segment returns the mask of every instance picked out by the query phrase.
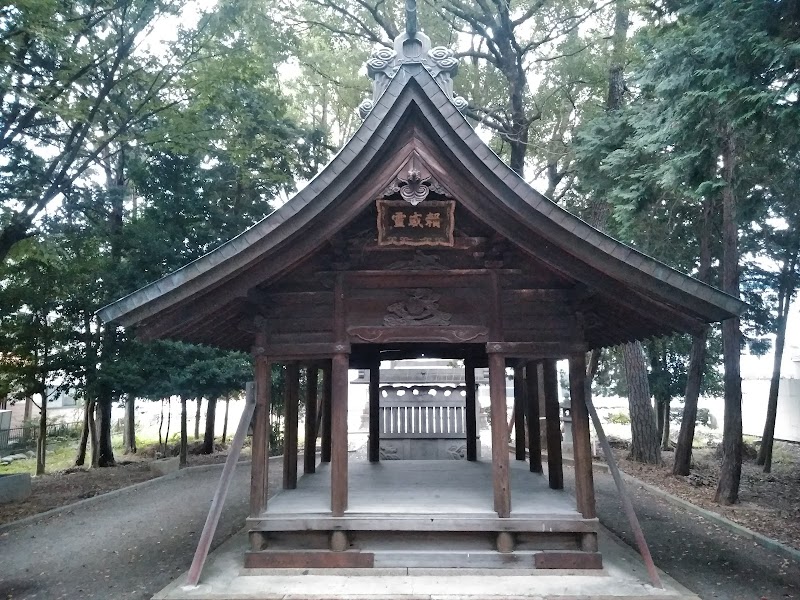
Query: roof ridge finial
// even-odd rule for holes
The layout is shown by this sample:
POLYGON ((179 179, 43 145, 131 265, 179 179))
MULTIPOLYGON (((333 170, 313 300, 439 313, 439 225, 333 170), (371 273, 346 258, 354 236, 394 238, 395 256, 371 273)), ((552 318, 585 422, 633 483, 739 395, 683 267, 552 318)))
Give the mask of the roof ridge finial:
POLYGON ((417 0, 405 0, 406 24, 405 31, 399 34, 393 41, 393 49, 382 46, 373 51, 366 64, 368 75, 373 81, 373 91, 372 98, 365 99, 358 107, 360 117, 365 118, 388 86, 390 81, 404 64, 420 64, 424 66, 459 110, 463 111, 469 105, 464 98, 454 94, 452 79, 456 76, 459 62, 451 49, 441 46, 431 48, 430 38, 418 29, 417 14, 417 0))
POLYGON ((406 0, 406 6, 405 10, 406 14, 406 33, 408 37, 412 39, 416 37, 417 31, 417 4, 416 0, 406 0))

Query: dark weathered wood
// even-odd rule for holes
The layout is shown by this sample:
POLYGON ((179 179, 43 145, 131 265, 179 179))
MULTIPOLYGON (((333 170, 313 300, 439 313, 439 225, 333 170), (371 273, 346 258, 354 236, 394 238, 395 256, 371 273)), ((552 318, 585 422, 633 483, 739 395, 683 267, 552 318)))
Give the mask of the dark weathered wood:
POLYGON ((379 344, 392 343, 409 343, 414 342, 431 343, 435 342, 455 344, 466 343, 485 343, 488 337, 488 329, 480 326, 465 326, 418 327, 414 326, 389 328, 380 326, 372 327, 361 326, 348 328, 347 332, 352 343, 362 343, 366 342, 379 344))
POLYGON ((240 453, 246 437, 249 424, 252 418, 256 403, 254 384, 248 382, 245 408, 235 434, 212 501, 188 575, 189 585, 195 586, 198 582, 214 536, 240 453))
POLYGON ((375 361, 370 367, 369 372, 369 427, 368 450, 368 460, 371 462, 379 462, 380 456, 380 361, 375 361))
POLYGON ((602 561, 602 554, 595 552, 569 551, 546 551, 534 554, 534 567, 538 569, 588 569, 597 570, 603 568, 602 561))
POLYGON ((560 412, 558 397, 558 383, 556 361, 552 359, 548 359, 543 362, 543 374, 546 424, 547 432, 547 451, 549 484, 552 489, 563 489, 563 471, 561 447, 560 412))
POLYGON ((487 353, 502 353, 509 357, 520 358, 531 360, 535 360, 549 358, 567 357, 581 352, 585 352, 588 348, 584 342, 566 341, 560 341, 556 342, 490 342, 486 344, 487 353))
POLYGON ((253 421, 253 431, 251 451, 251 478, 250 501, 250 515, 254 517, 260 515, 262 511, 266 509, 268 493, 268 461, 269 447, 271 378, 270 373, 272 364, 269 358, 262 356, 255 358, 255 383, 256 403, 253 421))
POLYGON ((515 441, 515 459, 523 462, 526 458, 525 411, 526 404, 524 390, 524 370, 520 367, 515 367, 513 371, 514 375, 513 390, 514 388, 514 419, 515 441))
POLYGON ((489 278, 488 282, 489 286, 488 290, 490 301, 489 328, 490 330, 489 334, 491 339, 497 341, 494 343, 499 343, 503 341, 502 321, 503 323, 502 309, 501 286, 497 270, 490 270, 488 273, 489 278))
POLYGON ((314 473, 316 464, 317 415, 318 377, 318 369, 309 365, 306 369, 305 419, 304 454, 304 473, 314 473))
POLYGON ((283 470, 283 489, 295 489, 297 485, 298 439, 299 378, 299 366, 296 362, 286 363, 284 402, 284 447, 283 470))
MULTIPOLYGON (((334 291, 334 331, 335 341, 342 343, 347 342, 346 331, 347 324, 346 319, 346 304, 344 282, 344 273, 339 273, 335 276, 334 291)), ((346 350, 341 350, 338 352, 346 352, 346 350)))
POLYGON ((349 343, 335 342, 320 342, 318 343, 299 343, 269 344, 264 347, 262 353, 269 356, 279 356, 284 360, 303 360, 324 359, 338 352, 350 353, 349 343))
POLYGON ((591 445, 590 439, 589 420, 586 398, 587 389, 586 380, 586 362, 585 353, 570 357, 569 364, 569 371, 571 406, 575 483, 577 508, 585 518, 595 518, 596 512, 593 479, 591 445))
POLYGON ((331 462, 332 418, 332 370, 331 361, 329 361, 322 366, 323 386, 323 390, 321 404, 322 419, 321 426, 321 462, 326 463, 331 462))
POLYGON ((466 457, 468 461, 477 461, 477 404, 476 393, 477 389, 475 381, 475 368, 474 361, 467 359, 465 362, 465 375, 466 397, 465 414, 466 446, 467 452, 466 457))
POLYGON ((374 554, 357 551, 334 552, 326 550, 268 551, 246 552, 245 557, 245 568, 301 568, 305 569, 312 568, 332 568, 336 569, 351 568, 372 568, 374 564, 374 554))
POLYGON ((540 422, 539 399, 538 369, 536 362, 528 362, 524 368, 525 383, 524 387, 525 395, 525 403, 528 439, 527 437, 527 442, 530 470, 537 473, 543 473, 541 450, 540 422))
MULTIPOLYGON (((348 289, 352 287, 358 287, 378 289, 383 288, 401 288, 408 287, 409 275, 413 275, 414 285, 422 287, 442 287, 445 283, 447 287, 460 286, 474 288, 485 287, 488 282, 487 277, 491 272, 498 273, 499 270, 481 269, 449 269, 445 270, 391 271, 378 270, 372 271, 351 271, 346 274, 346 282, 348 289)), ((504 269, 502 273, 521 274, 522 270, 512 269, 504 269)))
POLYGON ((348 449, 347 426, 348 396, 348 379, 347 375, 349 363, 347 354, 338 354, 333 357, 332 364, 332 412, 331 487, 331 509, 333 516, 342 516, 348 505, 348 449))
POLYGON ((261 518, 247 518, 247 527, 253 531, 282 532, 331 531, 337 528, 348 531, 389 531, 408 532, 419 531, 464 532, 493 532, 506 531, 526 533, 532 537, 540 535, 546 538, 556 533, 579 534, 596 532, 598 527, 597 520, 586 520, 576 517, 572 518, 559 516, 533 518, 517 517, 506 518, 466 516, 456 516, 440 513, 400 515, 389 511, 371 516, 355 516, 333 517, 326 513, 296 516, 278 515, 270 517, 268 513, 264 513, 261 518))
POLYGON ((509 475, 508 471, 509 467, 508 440, 506 418, 505 360, 502 356, 495 354, 489 356, 489 367, 491 414, 493 482, 494 494, 494 508, 500 518, 506 518, 510 516, 511 506, 509 475))

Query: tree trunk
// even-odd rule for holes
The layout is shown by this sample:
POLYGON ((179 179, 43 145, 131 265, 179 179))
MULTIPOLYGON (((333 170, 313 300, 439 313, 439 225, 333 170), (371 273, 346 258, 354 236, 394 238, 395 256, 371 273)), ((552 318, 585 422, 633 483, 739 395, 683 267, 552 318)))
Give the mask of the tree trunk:
POLYGON ((777 417, 777 410, 781 371, 781 366, 785 343, 786 327, 791 303, 796 291, 797 282, 795 273, 800 252, 800 248, 796 247, 787 251, 781 270, 778 297, 778 316, 776 326, 776 341, 766 420, 762 440, 757 459, 757 464, 764 466, 764 472, 771 472, 771 462, 774 443, 774 430, 777 417))
POLYGON ((680 430, 675 452, 673 471, 675 475, 689 476, 690 472, 693 441, 697 416, 698 402, 705 364, 707 336, 708 332, 705 328, 702 333, 693 337, 688 369, 685 396, 685 401, 680 430))
POLYGON ((47 437, 47 396, 46 391, 41 394, 42 397, 40 409, 39 432, 37 442, 36 469, 36 475, 43 475, 45 472, 47 437))
POLYGON ((112 418, 112 398, 109 392, 105 390, 99 396, 97 403, 97 424, 99 433, 98 440, 98 461, 97 466, 102 467, 110 467, 115 466, 115 461, 113 452, 111 432, 112 418))
POLYGON ((215 423, 215 417, 217 398, 209 398, 207 402, 207 408, 204 439, 201 451, 204 454, 212 454, 214 451, 215 423))
POLYGON ((137 451, 135 431, 135 397, 131 394, 129 394, 125 403, 124 439, 124 454, 136 453, 137 451))
POLYGON ((95 404, 95 395, 97 387, 96 377, 97 359, 97 348, 92 313, 85 311, 83 315, 83 338, 85 357, 85 375, 84 382, 85 388, 84 403, 83 427, 75 464, 77 466, 84 466, 86 459, 87 444, 91 441, 92 455, 91 462, 92 466, 96 466, 96 435, 94 418, 95 404))
MULTIPOLYGON (((741 335, 739 317, 725 320, 722 325, 722 331, 724 366, 724 399, 725 406, 720 477, 714 501, 727 505, 737 503, 742 465, 742 430, 740 361, 741 335)), ((733 296, 739 298, 739 270, 738 223, 733 185, 736 162, 736 146, 730 126, 727 126, 723 134, 722 171, 725 184, 722 190, 723 207, 722 252, 722 290, 733 296)))
POLYGON ((666 451, 670 450, 670 410, 671 398, 666 396, 662 403, 663 415, 662 420, 663 420, 661 432, 661 445, 662 451, 666 451))
MULTIPOLYGON (((684 407, 678 439, 675 451, 673 471, 675 475, 689 476, 690 472, 693 441, 696 423, 699 396, 702 384, 706 361, 708 329, 706 326, 699 335, 693 336, 688 369, 684 400, 684 407)), ((703 201, 701 228, 699 234, 699 263, 697 279, 705 283, 709 283, 711 270, 711 252, 712 218, 714 206, 714 197, 707 194, 703 201)), ((716 165, 712 164, 712 169, 716 170, 716 165)))
POLYGON ((665 428, 665 405, 667 401, 668 403, 668 398, 660 397, 659 398, 656 394, 655 398, 656 412, 657 426, 657 430, 659 438, 663 441, 663 437, 665 428))
POLYGON ((194 440, 198 440, 200 433, 200 422, 201 414, 202 398, 198 397, 196 401, 196 408, 194 426, 194 440))
POLYGON ((631 342, 623 346, 624 365, 629 393, 629 405, 632 435, 632 441, 630 459, 639 462, 651 464, 661 464, 660 441, 657 429, 655 416, 651 402, 644 352, 639 342, 631 342))
POLYGON ((187 466, 188 460, 188 440, 187 403, 185 396, 180 396, 181 406, 181 422, 179 464, 181 468, 187 466))
POLYGON ((159 422, 159 427, 158 431, 159 439, 159 448, 163 448, 163 441, 162 432, 164 421, 164 398, 161 398, 161 408, 159 422))
POLYGON ((166 429, 162 454, 166 457, 168 455, 168 451, 169 437, 171 421, 171 397, 167 397, 167 410, 166 429))
POLYGON ((75 461, 75 466, 83 466, 85 462, 86 454, 90 431, 91 424, 89 412, 95 409, 94 408, 93 402, 87 399, 84 404, 82 432, 81 435, 75 461))
POLYGON ((226 442, 227 430, 229 414, 229 408, 230 398, 225 398, 225 408, 223 424, 222 439, 222 443, 225 444, 226 442))
POLYGON ((91 467, 96 469, 99 465, 99 452, 98 435, 96 419, 97 409, 97 404, 96 400, 92 400, 89 416, 90 427, 89 425, 91 448, 91 467))
POLYGON ((32 413, 33 405, 32 397, 29 395, 25 397, 25 400, 23 418, 23 423, 27 424, 31 421, 32 417, 32 413))
POLYGON ((626 41, 630 24, 629 11, 629 0, 617 0, 615 4, 615 15, 614 30, 612 36, 612 60, 609 68, 608 89, 606 104, 607 110, 613 111, 622 107, 625 86, 624 75, 626 41))

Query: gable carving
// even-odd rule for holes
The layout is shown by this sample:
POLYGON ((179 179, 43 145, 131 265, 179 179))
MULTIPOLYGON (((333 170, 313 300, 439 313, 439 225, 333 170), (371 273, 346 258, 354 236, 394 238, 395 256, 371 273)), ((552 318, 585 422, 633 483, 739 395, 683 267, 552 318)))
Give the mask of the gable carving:
POLYGON ((431 192, 440 196, 451 198, 452 194, 434 178, 430 170, 415 151, 413 152, 400 170, 380 194, 379 198, 389 198, 399 194, 400 198, 415 206, 427 199, 431 192))
POLYGON ((452 315, 441 310, 438 304, 440 295, 427 288, 417 288, 412 290, 406 300, 391 304, 387 309, 387 313, 384 317, 384 325, 389 326, 449 326, 452 315))

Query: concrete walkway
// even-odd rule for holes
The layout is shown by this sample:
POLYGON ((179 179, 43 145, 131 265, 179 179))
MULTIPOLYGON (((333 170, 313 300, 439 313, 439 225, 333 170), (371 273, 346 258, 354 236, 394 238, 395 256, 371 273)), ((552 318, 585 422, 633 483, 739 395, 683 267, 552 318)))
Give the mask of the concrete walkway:
MULTIPOLYGON (((179 477, 153 481, 151 485, 141 485, 122 493, 80 504, 73 509, 67 508, 45 519, 7 528, 0 535, 0 598, 8 600, 148 599, 189 567, 221 471, 220 467, 189 469, 179 477)), ((248 511, 250 465, 238 465, 214 542, 214 548, 241 529, 248 511)), ((276 486, 281 472, 280 463, 272 462, 270 486, 276 486)))

